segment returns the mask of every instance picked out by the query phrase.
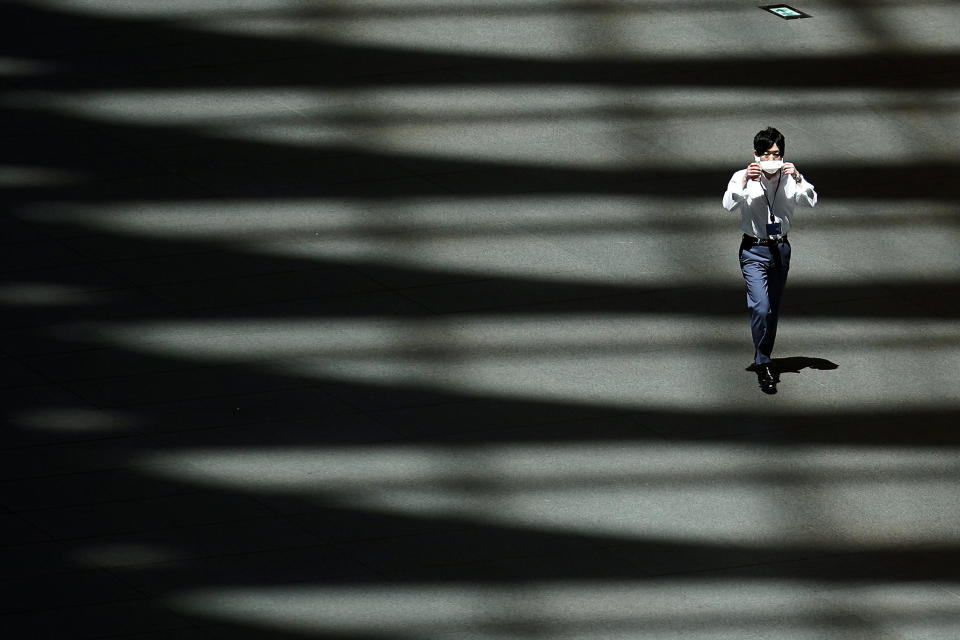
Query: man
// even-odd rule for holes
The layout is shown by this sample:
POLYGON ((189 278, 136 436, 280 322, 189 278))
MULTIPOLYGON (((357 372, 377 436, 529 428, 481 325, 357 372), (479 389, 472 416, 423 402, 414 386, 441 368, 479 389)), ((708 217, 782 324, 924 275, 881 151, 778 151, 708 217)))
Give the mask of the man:
POLYGON ((769 127, 754 136, 753 151, 754 161, 734 174, 727 187, 722 203, 727 211, 740 210, 743 235, 739 250, 739 259, 747 291, 747 302, 751 317, 751 329, 755 349, 754 364, 761 390, 769 394, 775 394, 777 379, 772 368, 772 355, 777 329, 779 310, 790 264, 791 248, 787 237, 796 207, 814 207, 818 197, 813 185, 806 181, 794 164, 783 161, 785 150, 784 136, 774 128, 769 127))

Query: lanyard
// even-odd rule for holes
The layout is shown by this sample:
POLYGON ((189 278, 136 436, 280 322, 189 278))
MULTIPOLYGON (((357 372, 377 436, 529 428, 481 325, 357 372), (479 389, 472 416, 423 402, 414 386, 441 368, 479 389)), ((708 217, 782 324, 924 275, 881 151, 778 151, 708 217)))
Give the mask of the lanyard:
POLYGON ((777 187, 774 194, 774 198, 772 204, 767 196, 767 192, 764 186, 761 177, 760 184, 765 200, 768 206, 769 221, 772 225, 775 221, 773 210, 773 204, 775 204, 780 185, 782 178, 782 170, 781 170, 778 178, 777 187))

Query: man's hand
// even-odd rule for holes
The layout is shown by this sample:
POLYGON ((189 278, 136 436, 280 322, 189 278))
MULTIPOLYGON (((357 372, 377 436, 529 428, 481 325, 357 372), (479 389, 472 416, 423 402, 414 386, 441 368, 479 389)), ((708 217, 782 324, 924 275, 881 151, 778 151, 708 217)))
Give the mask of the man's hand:
POLYGON ((785 162, 782 167, 783 173, 785 175, 791 176, 797 183, 801 182, 802 178, 801 174, 796 168, 794 164, 787 162, 785 162))
POLYGON ((758 163, 755 162, 748 165, 742 186, 746 187, 747 181, 752 180, 758 180, 762 172, 758 163))

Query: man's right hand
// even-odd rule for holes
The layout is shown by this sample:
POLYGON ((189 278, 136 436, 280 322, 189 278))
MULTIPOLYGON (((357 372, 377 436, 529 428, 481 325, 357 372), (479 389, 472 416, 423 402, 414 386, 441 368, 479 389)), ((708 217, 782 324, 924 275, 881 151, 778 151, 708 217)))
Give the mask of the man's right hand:
POLYGON ((758 163, 754 162, 747 167, 743 185, 745 187, 748 180, 758 180, 762 172, 760 167, 758 163))

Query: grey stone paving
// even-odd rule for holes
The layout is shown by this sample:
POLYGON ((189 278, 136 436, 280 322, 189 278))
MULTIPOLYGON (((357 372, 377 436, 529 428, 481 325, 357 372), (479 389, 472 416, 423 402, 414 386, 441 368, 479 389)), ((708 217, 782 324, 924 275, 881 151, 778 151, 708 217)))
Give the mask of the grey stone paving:
POLYGON ((630 0, 584 3, 531 0, 183 1, 13 0, 0 6, 0 191, 3 197, 0 382, 4 396, 0 450, 0 637, 166 639, 793 639, 952 640, 960 636, 960 285, 956 135, 960 114, 960 8, 950 1, 796 2, 814 18, 786 22, 743 1, 630 0), (781 392, 767 397, 757 389, 736 249, 738 223, 719 207, 727 178, 749 161, 752 134, 770 124, 786 133, 788 156, 818 188, 822 204, 796 221, 794 257, 777 350, 781 392))

